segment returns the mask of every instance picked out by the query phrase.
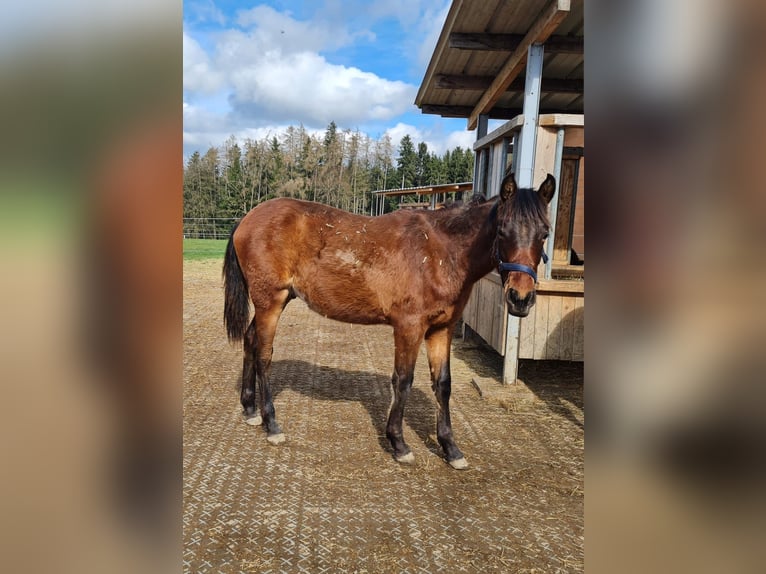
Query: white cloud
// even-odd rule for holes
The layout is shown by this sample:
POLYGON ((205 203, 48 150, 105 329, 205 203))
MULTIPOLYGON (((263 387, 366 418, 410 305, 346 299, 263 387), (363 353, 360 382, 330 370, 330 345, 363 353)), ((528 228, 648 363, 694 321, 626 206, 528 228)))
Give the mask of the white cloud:
POLYGON ((405 135, 409 135, 413 142, 419 142, 424 140, 423 136, 420 130, 417 127, 400 122, 393 127, 386 130, 385 132, 390 138, 395 150, 398 150, 398 147, 401 140, 405 135))
MULTIPOLYGON (((188 158, 195 149, 203 153, 210 147, 220 147, 232 134, 242 147, 246 140, 260 141, 275 136, 279 138, 287 129, 293 123, 283 124, 271 124, 252 127, 244 125, 241 121, 232 118, 231 114, 213 112, 204 107, 196 106, 184 101, 183 106, 183 114, 184 126, 183 137, 184 157, 188 158)), ((308 135, 320 137, 325 133, 323 129, 304 128, 308 135)))
POLYGON ((300 121, 310 124, 325 124, 332 120, 340 124, 354 125, 372 120, 387 120, 407 111, 412 105, 416 87, 399 81, 391 81, 353 67, 347 67, 329 63, 320 55, 308 52, 286 55, 271 50, 249 65, 232 71, 230 78, 235 91, 231 101, 234 110, 250 118, 300 121))
POLYGON ((446 2, 441 6, 432 6, 427 9, 421 21, 421 32, 420 36, 423 40, 418 50, 418 63, 421 69, 425 72, 430 61, 431 56, 436 46, 450 8, 451 2, 446 2))
POLYGON ((309 51, 316 52, 324 50, 335 49, 348 44, 352 41, 352 37, 344 27, 329 24, 320 20, 306 21, 300 21, 293 18, 287 13, 281 13, 266 5, 260 5, 248 10, 239 12, 237 22, 241 27, 249 29, 251 37, 265 49, 278 50, 283 53, 309 51))
MULTIPOLYGON (((385 126, 407 113, 420 114, 413 105, 418 85, 387 78, 348 63, 348 51, 331 61, 333 50, 353 44, 361 38, 368 42, 376 41, 372 25, 383 20, 399 19, 405 31, 405 39, 397 45, 386 46, 386 54, 407 67, 427 49, 429 55, 441 28, 449 3, 445 0, 436 3, 419 0, 392 0, 368 2, 326 0, 309 20, 298 20, 288 13, 263 5, 228 16, 234 27, 211 32, 208 27, 205 39, 196 40, 194 27, 184 29, 184 146, 221 145, 232 133, 239 139, 265 137, 270 131, 301 123, 308 128, 323 128, 332 120, 340 127, 385 126)), ((417 128, 411 123, 420 123, 418 119, 399 123, 386 130, 396 148, 404 133, 409 133, 414 142, 426 141, 431 151, 441 154, 457 145, 468 148, 474 139, 471 132, 442 133, 443 123, 436 119, 433 128, 417 128)), ((216 19, 215 3, 201 0, 197 11, 216 19)), ((424 71, 427 60, 417 67, 424 71)))
POLYGON ((223 86, 224 80, 223 76, 212 66, 209 57, 196 40, 195 40, 185 32, 183 34, 183 86, 184 90, 206 94, 211 94, 218 90, 223 86))
POLYGON ((464 149, 473 149, 473 145, 476 140, 475 130, 470 131, 466 130, 461 131, 454 131, 447 134, 446 138, 444 138, 445 151, 448 149, 453 149, 458 146, 464 149))
POLYGON ((226 22, 226 18, 221 10, 218 8, 213 0, 199 0, 189 2, 184 9, 186 18, 191 18, 195 22, 213 22, 223 26, 226 22))

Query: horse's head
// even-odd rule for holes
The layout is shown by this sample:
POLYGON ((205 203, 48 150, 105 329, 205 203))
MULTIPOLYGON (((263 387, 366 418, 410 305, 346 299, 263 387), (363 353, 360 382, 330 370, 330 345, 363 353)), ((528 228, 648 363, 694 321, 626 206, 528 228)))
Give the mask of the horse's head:
POLYGON ((505 296, 509 312, 515 316, 526 317, 535 302, 535 291, 537 280, 536 270, 541 257, 544 257, 544 242, 548 235, 549 225, 547 214, 547 206, 555 191, 555 178, 549 174, 538 190, 518 188, 513 174, 506 174, 501 186, 497 220, 497 231, 494 254, 503 283, 505 296))

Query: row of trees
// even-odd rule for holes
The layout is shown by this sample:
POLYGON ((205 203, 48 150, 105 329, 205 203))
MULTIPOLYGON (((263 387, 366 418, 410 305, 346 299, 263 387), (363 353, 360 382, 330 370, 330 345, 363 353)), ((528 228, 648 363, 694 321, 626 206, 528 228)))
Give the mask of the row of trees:
POLYGON ((395 157, 392 141, 387 134, 376 141, 358 131, 340 130, 332 121, 325 130, 324 137, 308 134, 303 126, 288 128, 284 133, 259 140, 246 140, 241 148, 234 135, 220 147, 212 147, 203 155, 195 151, 184 166, 184 218, 239 218, 259 203, 275 197, 291 197, 321 202, 356 213, 370 213, 372 190, 472 181, 473 165, 473 152, 459 147, 440 156, 429 151, 425 143, 414 144, 409 135, 402 137, 395 157))

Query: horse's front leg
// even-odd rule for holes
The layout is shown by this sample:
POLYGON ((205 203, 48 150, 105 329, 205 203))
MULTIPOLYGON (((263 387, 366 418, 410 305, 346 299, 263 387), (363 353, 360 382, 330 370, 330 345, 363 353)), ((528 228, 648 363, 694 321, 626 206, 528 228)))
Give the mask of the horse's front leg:
POLYGON ((386 434, 392 446, 395 459, 402 463, 414 463, 414 456, 404 440, 402 427, 405 403, 410 392, 413 380, 416 360, 423 334, 420 328, 411 326, 407 327, 398 327, 394 326, 395 350, 395 365, 392 377, 392 400, 386 430, 386 434))
POLYGON ((449 403, 451 391, 450 351, 453 329, 453 325, 429 331, 426 335, 426 343, 433 390, 438 404, 437 427, 437 435, 438 441, 444 451, 446 459, 453 468, 461 470, 468 468, 468 464, 462 453, 456 444, 453 435, 450 418, 449 403))

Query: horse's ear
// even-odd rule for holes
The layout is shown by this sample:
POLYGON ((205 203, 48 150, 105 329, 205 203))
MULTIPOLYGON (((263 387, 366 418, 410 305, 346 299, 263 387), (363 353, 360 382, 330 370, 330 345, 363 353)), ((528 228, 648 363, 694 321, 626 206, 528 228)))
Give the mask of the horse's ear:
POLYGON ((539 188, 538 193, 539 197, 547 204, 550 202, 555 192, 556 183, 554 176, 549 173, 544 181, 539 188))
POLYGON ((506 201, 516 193, 517 189, 517 185, 513 173, 508 173, 504 178, 501 185, 500 194, 503 201, 506 201))

